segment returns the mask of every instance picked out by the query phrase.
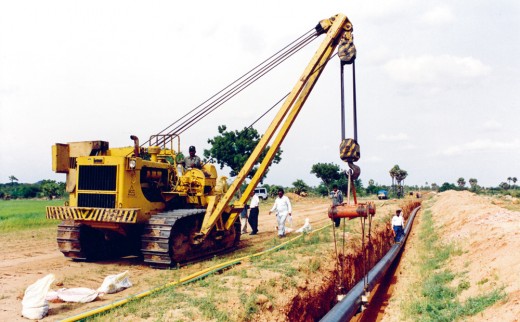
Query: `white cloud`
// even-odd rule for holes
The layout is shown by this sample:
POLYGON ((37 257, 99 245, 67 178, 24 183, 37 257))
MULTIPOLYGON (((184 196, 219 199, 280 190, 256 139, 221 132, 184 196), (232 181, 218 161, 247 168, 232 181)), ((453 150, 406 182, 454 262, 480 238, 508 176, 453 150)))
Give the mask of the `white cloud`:
POLYGON ((444 5, 442 6, 438 6, 432 9, 425 13, 420 17, 420 21, 426 24, 431 25, 445 25, 450 23, 454 21, 455 17, 452 10, 449 6, 444 5))
POLYGON ((428 55, 414 57, 408 57, 396 59, 390 61, 383 66, 385 70, 394 80, 405 83, 422 84, 438 84, 436 85, 449 84, 449 80, 457 81, 476 78, 487 75, 491 69, 479 60, 472 57, 459 57, 447 55, 436 56, 428 55))
POLYGON ((409 138, 407 134, 401 132, 401 133, 394 134, 392 135, 384 134, 380 134, 377 138, 377 140, 387 142, 394 142, 407 141, 409 138))
POLYGON ((399 149, 402 150, 412 150, 416 149, 416 146, 414 144, 408 143, 406 144, 405 144, 401 146, 399 146, 399 149))
POLYGON ((370 163, 379 163, 384 160, 382 158, 378 156, 373 155, 366 158, 363 158, 363 162, 370 163))
POLYGON ((479 152, 502 151, 515 151, 520 149, 520 140, 518 139, 514 140, 510 142, 497 141, 493 141, 489 139, 485 139, 483 140, 475 140, 464 144, 451 146, 439 152, 440 155, 452 156, 457 155, 461 155, 467 153, 479 152))
POLYGON ((483 130, 492 131, 496 130, 501 129, 503 125, 499 122, 495 120, 490 120, 486 122, 485 122, 482 127, 483 127, 483 130))

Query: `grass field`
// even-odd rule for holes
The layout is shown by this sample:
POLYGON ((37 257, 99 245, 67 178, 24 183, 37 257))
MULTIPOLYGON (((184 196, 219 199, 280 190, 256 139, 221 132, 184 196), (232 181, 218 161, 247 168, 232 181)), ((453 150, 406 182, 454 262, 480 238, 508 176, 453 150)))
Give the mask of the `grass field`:
POLYGON ((64 201, 62 200, 38 200, 34 199, 26 200, 21 199, 19 200, 0 200, 0 232, 18 231, 22 230, 35 229, 53 226, 57 224, 58 220, 49 220, 45 218, 45 210, 46 206, 55 206, 62 205, 64 201))

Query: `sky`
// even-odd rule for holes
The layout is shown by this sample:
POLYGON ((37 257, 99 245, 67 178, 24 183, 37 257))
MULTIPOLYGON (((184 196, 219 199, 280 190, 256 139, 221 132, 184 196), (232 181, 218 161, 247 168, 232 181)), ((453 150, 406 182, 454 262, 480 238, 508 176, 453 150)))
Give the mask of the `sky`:
MULTIPOLYGON (((256 2, 240 1, 14 1, 0 0, 0 183, 7 183, 12 174, 22 183, 33 183, 43 179, 65 181, 65 175, 52 172, 51 146, 56 143, 96 140, 108 141, 111 147, 131 146, 130 134, 144 141, 223 88, 265 59, 316 26, 319 21, 339 13, 345 14, 353 24, 356 48, 356 89, 361 178, 366 187, 369 180, 382 185, 391 185, 389 170, 396 164, 408 172, 406 185, 456 183, 459 178, 476 178, 480 186, 495 186, 511 177, 520 177, 520 2, 516 0, 490 1, 473 0, 449 1, 400 0, 260 1, 256 2)), ((339 62, 337 56, 327 66, 282 145, 282 161, 271 168, 264 183, 289 186, 299 178, 313 187, 321 181, 310 172, 314 163, 334 163, 347 170, 347 165, 338 157, 341 139, 339 62)), ((249 125, 291 90, 322 41, 323 35, 254 88, 229 102, 181 135, 181 149, 185 154, 189 145, 196 145, 200 155, 208 146, 207 140, 217 135, 217 125, 226 125, 229 130, 240 130, 249 125)), ((352 67, 345 68, 346 110, 346 135, 352 137, 352 67)), ((254 126, 261 134, 265 131, 275 112, 271 112, 254 126)), ((218 173, 228 174, 225 168, 218 173)))

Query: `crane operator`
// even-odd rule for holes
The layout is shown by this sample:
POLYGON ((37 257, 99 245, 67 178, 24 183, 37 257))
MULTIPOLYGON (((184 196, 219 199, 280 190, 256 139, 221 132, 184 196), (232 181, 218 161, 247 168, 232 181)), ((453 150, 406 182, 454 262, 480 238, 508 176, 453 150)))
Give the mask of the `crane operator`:
POLYGON ((201 159, 195 154, 196 150, 195 146, 190 146, 189 149, 189 156, 185 157, 184 161, 184 165, 186 169, 195 168, 201 169, 202 167, 201 159))

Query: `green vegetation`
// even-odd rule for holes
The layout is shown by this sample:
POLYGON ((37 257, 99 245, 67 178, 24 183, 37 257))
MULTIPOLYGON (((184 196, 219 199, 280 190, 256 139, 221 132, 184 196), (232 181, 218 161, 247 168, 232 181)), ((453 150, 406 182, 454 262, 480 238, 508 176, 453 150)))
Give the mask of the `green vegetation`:
MULTIPOLYGON (((207 159, 216 159, 222 170, 226 166, 231 169, 230 176, 234 177, 238 174, 256 147, 262 136, 252 127, 246 127, 240 131, 228 131, 226 125, 221 125, 217 127, 219 135, 207 141, 211 146, 210 149, 204 149, 204 157, 207 159)), ((249 178, 252 178, 258 169, 257 165, 261 164, 270 147, 266 146, 255 163, 248 175, 249 178)), ((276 164, 281 161, 282 150, 279 148, 271 162, 276 164)), ((266 176, 268 171, 266 171, 262 178, 266 176)))
POLYGON ((51 199, 55 197, 62 197, 66 195, 65 190, 65 183, 52 180, 42 180, 33 184, 14 182, 19 180, 15 177, 10 175, 9 179, 12 183, 4 184, 0 184, 0 199, 6 199, 4 200, 15 199, 38 198, 46 198, 51 199))
POLYGON ((419 321, 454 321, 474 315, 482 311, 496 302, 506 297, 503 289, 495 289, 488 293, 469 298, 463 303, 458 298, 461 292, 469 288, 470 284, 464 277, 464 273, 458 275, 446 268, 450 256, 460 255, 461 251, 452 245, 442 244, 434 230, 431 211, 427 210, 423 213, 419 240, 421 240, 420 276, 415 288, 420 291, 409 304, 406 311, 410 320, 419 321))
POLYGON ((45 206, 57 206, 63 204, 63 200, 42 200, 28 199, 26 200, 0 200, 0 232, 16 231, 40 228, 57 225, 57 221, 53 220, 49 220, 45 218, 45 206))

